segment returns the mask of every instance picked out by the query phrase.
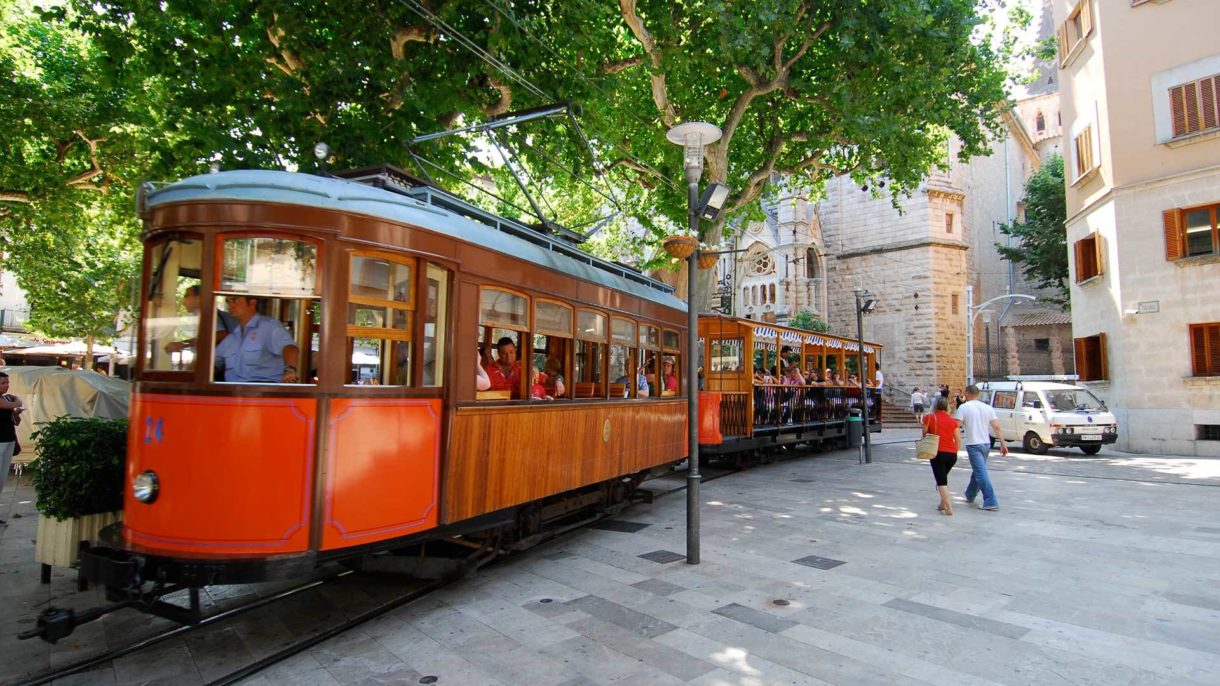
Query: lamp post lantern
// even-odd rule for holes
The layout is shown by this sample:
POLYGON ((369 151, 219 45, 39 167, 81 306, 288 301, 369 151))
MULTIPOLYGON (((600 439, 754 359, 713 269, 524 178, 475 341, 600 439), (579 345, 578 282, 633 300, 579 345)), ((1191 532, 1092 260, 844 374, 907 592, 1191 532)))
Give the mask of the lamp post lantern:
MULTIPOLYGON (((687 288, 688 324, 687 369, 688 421, 687 528, 687 564, 700 564, 700 470, 698 447, 698 318, 697 277, 699 252, 697 248, 687 256, 688 282, 687 288)), ((704 148, 722 138, 722 130, 713 124, 702 122, 687 122, 674 127, 667 132, 667 139, 672 143, 683 146, 685 179, 688 187, 688 206, 689 234, 698 242, 698 225, 700 218, 714 220, 728 195, 728 188, 718 183, 708 186, 701 200, 698 186, 703 171, 704 148)))

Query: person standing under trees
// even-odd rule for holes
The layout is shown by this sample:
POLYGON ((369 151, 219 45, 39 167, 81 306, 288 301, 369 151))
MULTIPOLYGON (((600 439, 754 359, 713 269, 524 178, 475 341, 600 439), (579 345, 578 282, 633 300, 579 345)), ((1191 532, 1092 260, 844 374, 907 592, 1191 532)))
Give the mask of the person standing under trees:
POLYGON ((950 516, 954 514, 948 488, 948 474, 956 463, 959 448, 958 423, 949 413, 949 400, 939 397, 935 399, 934 411, 922 420, 924 436, 935 433, 939 438, 937 455, 930 461, 940 501, 937 508, 942 514, 950 516))
MULTIPOLYGON (((3 491, 8 472, 17 446, 16 426, 20 424, 22 411, 24 411, 23 402, 16 396, 8 394, 10 380, 7 373, 0 372, 0 491, 3 491)), ((0 526, 6 525, 6 521, 0 518, 0 526)))
POLYGON ((980 490, 983 495, 982 510, 999 510, 999 504, 987 470, 986 461, 990 447, 990 438, 988 427, 993 429, 997 438, 1002 456, 1007 456, 1008 451, 998 418, 992 406, 979 401, 980 390, 973 384, 966 387, 965 392, 967 401, 957 410, 956 417, 963 425, 965 435, 964 442, 972 470, 972 475, 964 495, 967 502, 972 503, 980 490))

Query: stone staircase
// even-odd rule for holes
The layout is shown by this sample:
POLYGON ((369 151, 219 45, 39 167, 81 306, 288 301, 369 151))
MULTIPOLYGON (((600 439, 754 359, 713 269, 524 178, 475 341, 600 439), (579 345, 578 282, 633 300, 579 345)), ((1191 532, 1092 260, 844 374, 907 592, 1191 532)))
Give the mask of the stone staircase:
POLYGON ((882 426, 886 429, 917 429, 921 426, 916 420, 914 414, 910 412, 906 406, 899 406, 891 403, 887 400, 883 400, 882 405, 882 426))

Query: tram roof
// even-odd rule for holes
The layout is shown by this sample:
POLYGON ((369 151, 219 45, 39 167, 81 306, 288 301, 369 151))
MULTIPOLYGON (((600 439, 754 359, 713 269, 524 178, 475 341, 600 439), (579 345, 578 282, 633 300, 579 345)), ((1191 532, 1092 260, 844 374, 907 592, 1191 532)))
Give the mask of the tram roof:
POLYGON ((233 170, 194 176, 156 188, 144 197, 145 207, 152 208, 170 203, 225 200, 296 205, 361 214, 419 227, 498 251, 568 275, 611 288, 684 312, 687 304, 673 294, 672 287, 624 267, 595 257, 519 223, 490 214, 436 188, 410 189, 405 193, 392 191, 345 179, 274 170, 233 170))

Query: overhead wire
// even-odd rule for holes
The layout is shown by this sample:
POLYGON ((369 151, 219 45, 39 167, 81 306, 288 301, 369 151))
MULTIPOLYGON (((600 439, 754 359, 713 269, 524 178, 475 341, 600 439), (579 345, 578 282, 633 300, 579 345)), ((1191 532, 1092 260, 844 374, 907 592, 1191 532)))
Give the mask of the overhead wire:
MULTIPOLYGON (((554 102, 558 100, 536 85, 520 72, 482 48, 458 29, 449 24, 416 0, 398 0, 405 6, 480 59, 500 71, 544 102, 554 102)), ((639 160, 612 139, 605 139, 604 143, 623 155, 623 157, 644 168, 653 168, 639 160)), ((526 32, 531 40, 563 61, 551 48, 540 41, 511 15, 504 15, 516 26, 526 32)), ((677 193, 683 190, 669 178, 657 173, 659 179, 677 193)), ((578 76, 607 96, 613 95, 588 81, 583 75, 576 72, 578 76)), ((645 125, 653 124, 635 117, 645 125)), ((501 10, 492 6, 503 15, 501 10)))

